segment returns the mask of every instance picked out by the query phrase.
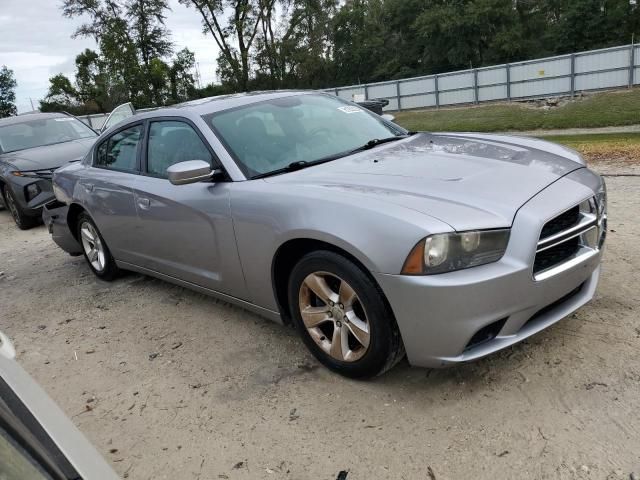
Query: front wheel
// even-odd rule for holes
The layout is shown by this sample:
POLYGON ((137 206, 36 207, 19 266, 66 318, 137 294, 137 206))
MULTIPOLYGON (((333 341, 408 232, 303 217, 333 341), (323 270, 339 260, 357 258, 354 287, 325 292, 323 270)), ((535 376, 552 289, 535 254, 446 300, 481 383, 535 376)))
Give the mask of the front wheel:
POLYGON ((1 190, 4 198, 4 203, 19 229, 26 230, 38 224, 38 219, 27 215, 20 206, 9 186, 7 185, 1 190))
POLYGON ((83 213, 78 217, 77 228, 77 237, 80 241, 83 248, 84 256, 93 273, 102 280, 110 281, 116 278, 119 273, 119 269, 97 227, 89 215, 83 213))
POLYGON ((317 251, 304 256, 293 269, 289 281, 289 305, 292 316, 305 344, 316 358, 331 370, 351 378, 365 378, 380 375, 394 366, 404 355, 404 350, 396 322, 383 294, 370 277, 359 267, 347 258, 330 251, 317 251))

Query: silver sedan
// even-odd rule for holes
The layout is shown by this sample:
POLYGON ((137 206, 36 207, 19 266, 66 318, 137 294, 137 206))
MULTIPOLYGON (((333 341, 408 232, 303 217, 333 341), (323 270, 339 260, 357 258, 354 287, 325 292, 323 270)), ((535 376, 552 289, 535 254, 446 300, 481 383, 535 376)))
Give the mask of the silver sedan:
POLYGON ((43 215, 54 240, 68 253, 84 255, 92 271, 103 280, 114 280, 122 268, 143 273, 230 301, 277 321, 294 324, 310 351, 329 368, 349 377, 369 377, 385 372, 406 355, 413 366, 439 367, 479 358, 524 339, 553 324, 589 301, 595 292, 606 227, 606 196, 604 183, 574 151, 541 140, 497 135, 411 132, 356 105, 324 93, 283 91, 211 98, 133 116, 105 131, 82 162, 64 167, 54 174, 55 203, 49 205, 43 215))

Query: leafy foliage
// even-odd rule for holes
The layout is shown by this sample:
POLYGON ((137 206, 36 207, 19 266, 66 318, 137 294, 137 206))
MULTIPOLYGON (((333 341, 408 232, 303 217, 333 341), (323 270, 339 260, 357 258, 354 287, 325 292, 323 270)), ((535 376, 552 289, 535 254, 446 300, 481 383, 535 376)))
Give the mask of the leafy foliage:
POLYGON ((627 0, 197 0, 178 0, 191 9, 218 48, 217 71, 221 84, 198 89, 192 72, 195 64, 194 54, 186 49, 175 54, 165 22, 169 0, 63 0, 62 14, 70 18, 89 18, 76 32, 76 36, 92 36, 98 44, 98 51, 86 50, 76 57, 76 75, 74 83, 57 76, 51 78, 51 89, 43 104, 43 109, 64 104, 85 111, 107 111, 120 103, 131 101, 138 107, 166 105, 210 94, 265 89, 290 88, 319 88, 393 79, 520 60, 628 43, 634 32, 640 33, 640 8, 627 0))
POLYGON ((15 89, 17 85, 13 71, 3 65, 0 69, 0 118, 16 115, 17 113, 15 102, 16 97, 15 94, 15 89))

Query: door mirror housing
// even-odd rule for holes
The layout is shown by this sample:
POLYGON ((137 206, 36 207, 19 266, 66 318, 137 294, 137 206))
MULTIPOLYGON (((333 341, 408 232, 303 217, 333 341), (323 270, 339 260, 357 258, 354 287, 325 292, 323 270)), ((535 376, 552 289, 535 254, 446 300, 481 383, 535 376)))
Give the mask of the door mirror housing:
POLYGON ((212 169, 210 164, 208 162, 201 160, 190 160, 171 165, 167 170, 168 178, 171 183, 175 185, 182 185, 200 182, 204 180, 208 180, 220 173, 220 170, 212 169))
POLYGON ((381 115, 382 118, 390 122, 395 122, 395 117, 393 115, 389 114, 385 114, 381 115))

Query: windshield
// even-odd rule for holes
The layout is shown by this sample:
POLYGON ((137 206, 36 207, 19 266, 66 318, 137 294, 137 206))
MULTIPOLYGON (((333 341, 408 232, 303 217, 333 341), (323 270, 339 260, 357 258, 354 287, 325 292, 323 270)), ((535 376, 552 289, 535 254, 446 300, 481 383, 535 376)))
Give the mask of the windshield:
POLYGON ((225 145, 248 178, 259 176, 285 168, 294 162, 304 162, 311 163, 348 153, 374 139, 383 139, 406 133, 402 128, 389 126, 380 118, 359 107, 332 96, 320 94, 303 94, 264 101, 204 116, 204 118, 225 145))
POLYGON ((0 127, 0 152, 7 153, 37 147, 97 136, 97 134, 83 123, 77 119, 72 117, 64 116, 65 117, 33 119, 0 127))

